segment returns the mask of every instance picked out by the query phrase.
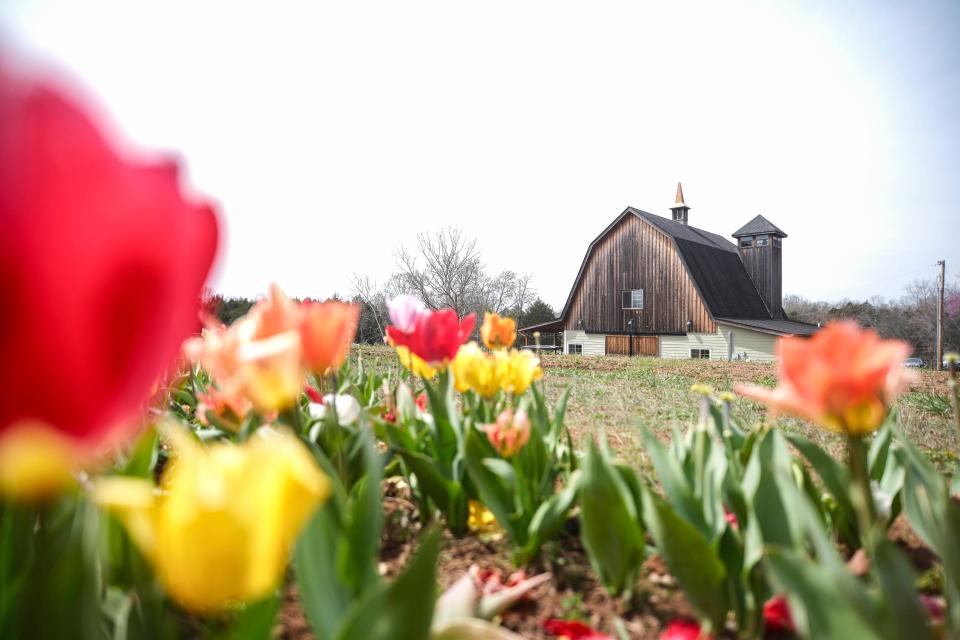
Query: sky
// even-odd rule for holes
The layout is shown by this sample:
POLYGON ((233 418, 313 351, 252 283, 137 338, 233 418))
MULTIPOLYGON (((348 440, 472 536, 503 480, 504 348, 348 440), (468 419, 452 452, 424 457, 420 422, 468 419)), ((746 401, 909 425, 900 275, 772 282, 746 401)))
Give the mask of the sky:
POLYGON ((946 258, 948 279, 960 279, 960 2, 502 2, 260 2, 7 0, 0 4, 0 41, 67 73, 110 115, 115 134, 143 154, 174 153, 183 160, 191 188, 217 201, 225 236, 212 284, 227 295, 258 295, 274 280, 295 297, 349 295, 354 272, 383 281, 394 270, 397 247, 415 244, 417 234, 453 224, 477 240, 490 271, 531 272, 539 295, 561 308, 590 242, 628 205, 669 217, 677 182, 682 181, 692 225, 727 236, 759 213, 785 231, 783 292, 813 299, 896 297, 911 280, 936 276, 935 261, 946 258))

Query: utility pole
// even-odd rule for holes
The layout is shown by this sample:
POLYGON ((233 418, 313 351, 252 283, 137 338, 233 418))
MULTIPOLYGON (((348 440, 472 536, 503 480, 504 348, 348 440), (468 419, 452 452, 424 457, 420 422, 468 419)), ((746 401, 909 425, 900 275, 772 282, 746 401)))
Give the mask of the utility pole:
POLYGON ((944 313, 945 264, 945 260, 941 260, 937 262, 939 269, 937 307, 937 324, 936 347, 936 370, 940 371, 943 367, 943 335, 944 313))

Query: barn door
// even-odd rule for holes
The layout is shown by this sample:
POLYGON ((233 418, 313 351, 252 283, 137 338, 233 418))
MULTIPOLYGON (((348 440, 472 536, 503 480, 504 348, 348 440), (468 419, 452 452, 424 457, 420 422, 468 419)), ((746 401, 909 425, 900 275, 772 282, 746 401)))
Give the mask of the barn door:
POLYGON ((605 341, 606 342, 605 351, 606 355, 629 355, 630 345, 628 336, 618 335, 607 335, 605 341))
POLYGON ((658 336, 636 336, 614 335, 607 335, 605 351, 607 355, 634 355, 659 356, 658 336))
POLYGON ((632 351, 633 355, 653 356, 655 357, 659 355, 659 351, 658 336, 633 336, 633 349, 632 351))

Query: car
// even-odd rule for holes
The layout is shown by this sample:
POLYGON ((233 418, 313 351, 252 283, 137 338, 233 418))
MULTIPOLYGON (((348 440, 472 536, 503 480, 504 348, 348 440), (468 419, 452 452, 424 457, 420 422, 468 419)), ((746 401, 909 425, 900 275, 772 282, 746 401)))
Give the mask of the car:
POLYGON ((902 366, 908 368, 922 368, 925 366, 925 362, 921 358, 915 357, 905 359, 902 363, 902 366))

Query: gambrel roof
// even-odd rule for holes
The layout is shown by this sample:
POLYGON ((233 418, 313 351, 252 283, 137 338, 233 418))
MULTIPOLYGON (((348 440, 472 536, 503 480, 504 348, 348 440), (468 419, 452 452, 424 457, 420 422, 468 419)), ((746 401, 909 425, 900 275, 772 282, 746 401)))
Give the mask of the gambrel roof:
POLYGON ((561 319, 566 319, 573 298, 595 246, 619 223, 628 215, 633 215, 656 228, 671 239, 684 265, 709 312, 714 318, 773 319, 759 292, 742 264, 735 245, 722 236, 628 206, 590 245, 561 314, 561 319))

